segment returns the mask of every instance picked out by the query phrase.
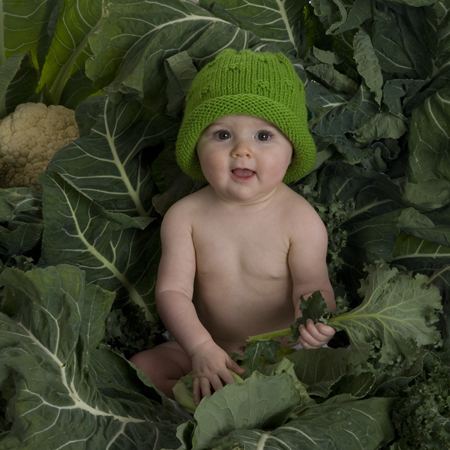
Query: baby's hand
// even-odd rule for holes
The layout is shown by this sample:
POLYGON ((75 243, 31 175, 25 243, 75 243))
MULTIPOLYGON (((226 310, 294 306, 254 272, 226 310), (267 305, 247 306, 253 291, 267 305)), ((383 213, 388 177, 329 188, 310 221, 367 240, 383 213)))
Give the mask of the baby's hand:
POLYGON ((191 356, 194 379, 193 386, 194 403, 198 405, 202 397, 211 396, 211 385, 215 391, 223 388, 222 380, 227 384, 235 382, 229 370, 233 370, 236 374, 241 374, 245 371, 236 362, 232 360, 224 350, 212 341, 209 341, 202 344, 196 349, 194 354, 191 356))
POLYGON ((335 333, 335 329, 331 327, 319 322, 315 323, 311 319, 307 319, 306 325, 300 325, 299 329, 300 335, 298 342, 306 349, 314 349, 319 348, 328 343, 335 333))

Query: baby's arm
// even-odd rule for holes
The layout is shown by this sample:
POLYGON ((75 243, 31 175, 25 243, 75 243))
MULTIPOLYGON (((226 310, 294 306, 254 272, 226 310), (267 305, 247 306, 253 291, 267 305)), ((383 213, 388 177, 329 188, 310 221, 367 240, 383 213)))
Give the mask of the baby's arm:
POLYGON ((192 301, 194 281, 196 268, 196 260, 189 217, 183 204, 173 206, 166 214, 161 229, 162 253, 159 269, 155 295, 159 315, 168 330, 192 361, 192 368, 194 376, 194 400, 197 405, 202 397, 211 395, 211 385, 215 390, 222 389, 222 380, 226 383, 235 382, 228 369, 232 369, 237 373, 244 372, 229 356, 229 355, 214 342, 210 334, 199 320, 192 301))
MULTIPOLYGON (((326 229, 322 221, 313 208, 308 204, 303 204, 299 213, 298 220, 291 238, 289 254, 289 265, 293 281, 293 299, 295 310, 295 319, 301 316, 300 307, 300 297, 307 298, 318 290, 322 293, 329 310, 333 311, 336 307, 333 290, 328 275, 326 261, 328 238, 326 229)), ((335 328, 308 320, 306 325, 299 326, 300 336, 298 342, 306 349, 320 348, 328 342, 335 334, 335 328)))

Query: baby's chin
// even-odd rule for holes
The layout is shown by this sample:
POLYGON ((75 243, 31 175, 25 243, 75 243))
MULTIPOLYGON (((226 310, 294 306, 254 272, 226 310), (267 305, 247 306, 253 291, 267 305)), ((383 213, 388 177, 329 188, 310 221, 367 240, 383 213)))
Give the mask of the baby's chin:
POLYGON ((260 205, 271 201, 277 191, 277 186, 271 190, 266 190, 256 189, 244 184, 238 186, 234 186, 230 189, 223 190, 213 188, 218 198, 228 203, 243 205, 260 205))

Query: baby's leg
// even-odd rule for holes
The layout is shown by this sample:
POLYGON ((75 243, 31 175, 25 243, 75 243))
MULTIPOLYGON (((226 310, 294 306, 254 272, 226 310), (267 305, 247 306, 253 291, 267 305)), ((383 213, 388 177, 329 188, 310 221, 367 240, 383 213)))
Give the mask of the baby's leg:
POLYGON ((168 398, 174 399, 172 389, 179 379, 192 371, 192 366, 189 358, 176 341, 168 341, 151 349, 145 350, 133 356, 130 361, 141 369, 150 378, 157 388, 165 394, 168 398))

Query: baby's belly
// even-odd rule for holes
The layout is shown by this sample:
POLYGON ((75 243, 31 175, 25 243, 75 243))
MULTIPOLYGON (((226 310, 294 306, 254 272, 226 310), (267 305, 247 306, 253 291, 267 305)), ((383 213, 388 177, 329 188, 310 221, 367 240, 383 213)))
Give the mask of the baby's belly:
POLYGON ((195 286, 194 301, 199 318, 218 345, 228 352, 242 352, 250 336, 288 328, 294 321, 295 313, 292 298, 292 283, 288 277, 274 280, 244 279, 234 276, 234 280, 227 277, 223 280, 215 280, 208 276, 206 280, 197 277, 195 286))

